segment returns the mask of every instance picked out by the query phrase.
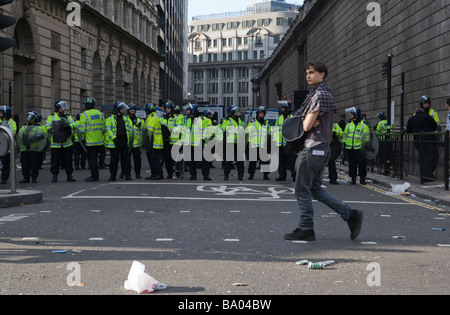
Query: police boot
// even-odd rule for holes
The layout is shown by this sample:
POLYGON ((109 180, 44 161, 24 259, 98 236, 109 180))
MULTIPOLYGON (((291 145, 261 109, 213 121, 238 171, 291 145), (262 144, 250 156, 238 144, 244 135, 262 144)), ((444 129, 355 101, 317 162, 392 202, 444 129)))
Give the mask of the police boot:
POLYGON ((54 183, 58 181, 57 176, 58 175, 53 175, 52 178, 52 182, 54 183))
POLYGON ((269 175, 268 173, 264 173, 264 178, 262 179, 266 180, 270 180, 269 175))
POLYGON ((254 178, 254 174, 249 174, 249 175, 248 179, 251 180, 255 179, 254 178))
POLYGON ((76 180, 71 176, 73 175, 67 175, 67 182, 76 182, 76 180))
POLYGON ((19 183, 23 184, 26 183, 30 183, 30 178, 24 178, 24 179, 19 182, 19 183))

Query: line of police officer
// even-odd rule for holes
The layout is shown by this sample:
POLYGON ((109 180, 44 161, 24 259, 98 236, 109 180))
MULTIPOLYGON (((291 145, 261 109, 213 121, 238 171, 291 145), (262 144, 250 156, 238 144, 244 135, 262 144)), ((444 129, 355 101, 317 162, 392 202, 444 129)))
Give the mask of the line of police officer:
MULTIPOLYGON (((91 174, 85 181, 90 182, 99 182, 99 158, 104 161, 105 147, 110 151, 111 156, 109 181, 115 181, 118 173, 119 160, 121 167, 120 177, 131 181, 131 158, 133 161, 136 178, 141 178, 141 147, 146 153, 152 175, 145 180, 163 180, 162 161, 165 166, 169 179, 183 178, 184 169, 183 162, 178 159, 175 163, 172 152, 183 153, 180 147, 173 150, 173 146, 179 142, 181 135, 173 136, 172 131, 179 126, 184 126, 191 131, 191 147, 205 146, 212 137, 205 139, 195 133, 202 132, 209 126, 215 125, 221 132, 214 132, 214 136, 223 132, 226 144, 234 146, 234 158, 224 161, 224 180, 228 180, 235 163, 238 170, 238 179, 243 181, 244 171, 244 162, 237 157, 237 134, 225 134, 228 127, 244 127, 244 122, 240 119, 239 106, 233 106, 228 110, 229 115, 218 124, 213 124, 212 119, 215 113, 210 110, 200 113, 197 106, 189 104, 182 115, 180 106, 175 106, 171 100, 164 103, 165 115, 160 119, 156 113, 157 107, 151 103, 145 104, 146 120, 136 117, 137 106, 133 104, 127 105, 123 102, 115 102, 113 115, 107 118, 96 108, 96 101, 92 96, 85 100, 85 110, 76 121, 68 113, 69 107, 65 101, 59 100, 54 104, 54 113, 49 116, 45 124, 41 124, 41 115, 35 111, 30 111, 27 116, 27 121, 18 133, 16 124, 12 118, 12 109, 6 106, 0 106, 0 116, 3 124, 8 126, 17 135, 21 156, 23 179, 21 183, 36 183, 48 143, 51 151, 50 171, 52 175, 52 182, 57 182, 60 169, 64 169, 69 182, 74 182, 73 171, 74 144, 79 145, 87 158, 91 174)), ((258 160, 249 162, 249 180, 253 179, 258 161, 264 165, 259 156, 259 148, 268 144, 267 137, 271 134, 269 122, 265 120, 266 111, 264 107, 258 107, 256 119, 249 124, 251 128, 248 144, 258 150, 258 160)), ((291 176, 295 181, 295 155, 288 150, 280 133, 275 141, 280 148, 280 160, 278 181, 286 181, 287 168, 291 171, 291 176)), ((197 180, 197 166, 200 166, 204 180, 211 181, 210 174, 211 161, 206 161, 203 155, 201 161, 193 155, 196 150, 191 150, 191 161, 187 161, 191 180, 197 180)), ((284 121, 292 116, 292 105, 290 101, 284 101, 280 103, 280 115, 275 125, 281 128, 284 121)), ((3 165, 1 183, 5 184, 9 177, 9 155, 1 158, 3 165)), ((268 173, 264 173, 264 179, 269 180, 268 173)))

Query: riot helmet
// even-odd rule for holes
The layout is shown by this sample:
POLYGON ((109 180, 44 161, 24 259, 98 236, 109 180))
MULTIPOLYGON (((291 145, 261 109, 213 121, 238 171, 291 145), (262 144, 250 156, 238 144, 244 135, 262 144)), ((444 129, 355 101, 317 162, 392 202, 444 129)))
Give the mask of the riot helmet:
POLYGON ((362 113, 360 108, 356 107, 354 107, 346 109, 346 113, 349 114, 353 115, 355 117, 353 118, 361 119, 362 117, 362 113))
POLYGON ((58 112, 61 107, 64 111, 68 111, 69 109, 69 108, 66 102, 61 100, 58 100, 55 104, 54 106, 55 110, 55 112, 58 112))
POLYGON ((280 108, 285 108, 286 111, 290 112, 292 109, 292 105, 291 101, 287 100, 282 100, 284 101, 278 101, 278 106, 279 104, 280 108))
POLYGON ((194 104, 188 104, 186 108, 185 109, 185 110, 189 110, 191 115, 192 113, 193 115, 197 114, 198 110, 198 106, 194 104))
POLYGON ((32 110, 27 113, 27 123, 30 124, 36 124, 38 121, 39 116, 37 115, 39 115, 36 111, 32 110))
POLYGON ((85 100, 85 108, 86 110, 93 109, 95 108, 96 104, 96 99, 92 97, 90 97, 85 100))
POLYGON ((377 117, 381 120, 386 120, 387 116, 385 112, 381 112, 379 113, 378 113, 377 117))
POLYGON ((431 108, 431 97, 427 96, 422 96, 420 100, 420 107, 424 109, 424 106, 422 106, 426 103, 429 103, 431 108))
POLYGON ((128 105, 126 103, 122 102, 116 102, 114 105, 114 111, 116 114, 120 112, 120 108, 121 109, 123 108, 126 112, 128 109, 128 105))
POLYGON ((147 115, 156 111, 156 106, 152 103, 147 103, 145 106, 145 111, 147 115))
POLYGON ((7 106, 0 106, 0 112, 4 114, 3 115, 4 117, 10 119, 8 118, 12 118, 12 111, 11 107, 7 106))
POLYGON ((233 116, 236 114, 239 116, 239 114, 240 108, 236 105, 232 105, 230 108, 230 115, 233 116))

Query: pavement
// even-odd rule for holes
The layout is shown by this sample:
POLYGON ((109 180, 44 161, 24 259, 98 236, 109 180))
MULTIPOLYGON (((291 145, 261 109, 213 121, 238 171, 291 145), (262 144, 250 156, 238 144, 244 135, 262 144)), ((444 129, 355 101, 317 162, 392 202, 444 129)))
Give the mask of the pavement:
MULTIPOLYGON (((398 196, 410 200, 414 200, 420 198, 430 203, 430 207, 436 207, 438 210, 450 213, 450 191, 445 191, 445 184, 439 181, 429 182, 430 183, 420 184, 420 178, 416 176, 405 176, 403 180, 375 173, 376 172, 368 172, 367 179, 373 183, 384 187, 388 190, 392 189, 392 185, 403 185, 407 182, 411 186, 405 190, 406 194, 398 196)), ((338 170, 343 174, 348 174, 348 167, 344 166, 337 166, 338 170)))

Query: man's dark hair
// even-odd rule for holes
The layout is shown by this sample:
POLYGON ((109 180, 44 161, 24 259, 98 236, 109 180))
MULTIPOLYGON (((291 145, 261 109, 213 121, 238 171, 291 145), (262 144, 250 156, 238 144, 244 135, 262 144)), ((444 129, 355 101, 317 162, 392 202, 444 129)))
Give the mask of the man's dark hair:
POLYGON ((320 62, 310 61, 306 63, 305 67, 305 71, 309 69, 309 68, 313 68, 316 71, 320 73, 325 73, 324 80, 328 75, 328 70, 325 64, 324 64, 320 62))
POLYGON ((446 104, 450 105, 450 99, 449 97, 446 101, 446 104))

